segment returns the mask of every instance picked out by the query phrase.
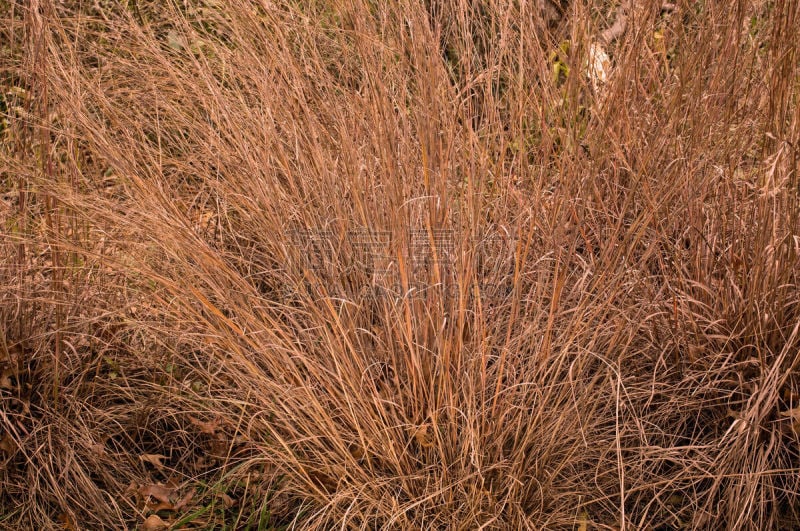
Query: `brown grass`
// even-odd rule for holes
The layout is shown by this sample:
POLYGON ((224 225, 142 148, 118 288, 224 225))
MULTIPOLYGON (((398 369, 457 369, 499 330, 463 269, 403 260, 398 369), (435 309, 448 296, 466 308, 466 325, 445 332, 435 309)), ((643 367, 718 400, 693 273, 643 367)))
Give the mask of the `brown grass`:
POLYGON ((615 69, 602 94, 594 94, 581 68, 591 37, 610 24, 608 2, 573 2, 560 26, 545 28, 534 2, 405 0, 96 2, 1 2, 3 110, 0 201, 0 514, 7 529, 136 529, 152 512, 177 529, 790 529, 800 527, 800 174, 800 2, 678 2, 678 11, 662 17, 655 2, 633 14, 626 33, 610 49, 615 69), (377 277, 359 259, 364 228, 379 232, 385 276, 377 277), (452 258, 421 268, 409 230, 452 258), (553 76, 553 61, 569 66, 569 75, 553 76), (325 249, 310 252, 304 230, 325 249))

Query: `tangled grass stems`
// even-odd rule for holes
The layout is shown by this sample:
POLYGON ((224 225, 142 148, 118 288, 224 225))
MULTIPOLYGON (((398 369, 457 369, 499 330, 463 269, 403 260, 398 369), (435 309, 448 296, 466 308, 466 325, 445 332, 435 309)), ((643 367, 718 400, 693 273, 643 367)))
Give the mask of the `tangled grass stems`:
POLYGON ((557 28, 528 2, 223 1, 98 3, 34 1, 1 3, 3 114, 0 184, 0 512, 8 528, 181 528, 597 529, 791 529, 798 525, 800 250, 798 148, 800 141, 798 3, 785 0, 735 4, 642 2, 609 48, 614 67, 601 93, 581 71, 595 36, 611 26, 609 2, 574 2, 557 28))

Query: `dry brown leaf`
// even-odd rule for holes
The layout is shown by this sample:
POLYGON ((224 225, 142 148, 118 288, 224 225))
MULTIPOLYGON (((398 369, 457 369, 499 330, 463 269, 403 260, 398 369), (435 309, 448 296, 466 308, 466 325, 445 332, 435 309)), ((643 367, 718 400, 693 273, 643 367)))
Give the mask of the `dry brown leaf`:
POLYGON ((217 459, 223 459, 227 458, 230 447, 230 443, 226 441, 224 437, 220 434, 210 441, 208 452, 209 457, 217 459))
POLYGON ((780 416, 793 418, 796 421, 800 421, 800 407, 796 407, 796 408, 791 409, 780 413, 780 416))
POLYGON ((349 452, 354 459, 358 460, 362 459, 365 455, 365 451, 361 446, 356 444, 352 444, 349 448, 349 452))
POLYGON ((213 464, 206 456, 200 455, 196 460, 193 465, 196 470, 204 470, 213 464))
POLYGON ((61 528, 66 531, 77 531, 77 527, 72 519, 69 514, 63 512, 58 515, 57 518, 61 525, 61 528))
POLYGON ((588 514, 585 510, 580 513, 578 520, 578 531, 587 531, 588 529, 588 514))
POLYGON ((93 455, 100 457, 107 455, 104 444, 100 443, 96 443, 89 446, 89 448, 93 455))
POLYGON ((151 464, 157 468, 161 470, 164 466, 162 462, 164 459, 168 459, 168 457, 164 455, 160 454, 143 454, 139 456, 140 460, 151 464))
POLYGON ((784 425, 783 431, 786 433, 793 433, 795 434, 800 433, 800 406, 780 413, 780 416, 787 417, 792 420, 789 426, 784 425))
POLYGON ((143 522, 142 527, 142 531, 163 531, 169 528, 169 524, 167 523, 156 514, 150 516, 143 522))
POLYGON ((134 496, 139 496, 139 485, 136 483, 132 481, 126 489, 123 494, 125 497, 134 496))
POLYGON ((326 474, 319 472, 314 471, 310 471, 309 476, 314 483, 322 487, 327 490, 332 490, 336 488, 337 482, 332 478, 326 474))
POLYGON ((216 211, 207 210, 209 211, 200 212, 195 215, 194 226, 195 230, 200 230, 205 229, 209 227, 216 216, 216 211))
POLYGON ((146 509, 151 512, 156 513, 160 511, 175 511, 175 506, 169 502, 165 502, 161 502, 153 503, 147 503, 146 509))
POLYGON ((429 424, 423 424, 423 425, 412 428, 412 434, 417 443, 421 446, 425 448, 429 448, 433 446, 433 442, 429 424))
POLYGON ((668 499, 666 503, 674 507, 680 507, 685 504, 685 500, 683 496, 679 494, 671 494, 668 499))
POLYGON ((179 511, 188 505, 192 499, 195 493, 195 490, 190 490, 185 496, 174 505, 174 510, 179 511))
POLYGON ((192 416, 189 416, 189 419, 192 424, 200 429, 200 432, 205 434, 214 435, 219 427, 221 423, 221 418, 217 417, 212 421, 208 422, 204 422, 192 416))
POLYGON ((9 368, 4 368, 0 374, 0 388, 11 390, 15 388, 11 380, 11 376, 14 376, 14 372, 9 368))
POLYGON ((224 506, 229 509, 230 508, 236 505, 238 502, 226 494, 224 493, 220 493, 220 496, 223 501, 224 506))
POLYGON ((144 498, 151 497, 162 502, 171 503, 171 499, 175 491, 162 485, 154 484, 140 487, 137 492, 144 498))
POLYGON ((21 399, 13 398, 14 402, 20 406, 20 412, 22 415, 26 415, 30 414, 30 402, 26 399, 21 399))
POLYGON ((0 439, 0 450, 9 455, 13 455, 16 451, 17 447, 16 443, 9 433, 5 433, 2 439, 0 439))
POLYGON ((18 345, 13 345, 8 348, 7 352, 4 350, 0 350, 0 361, 5 360, 9 361, 13 364, 17 364, 22 358, 24 353, 22 347, 18 345))

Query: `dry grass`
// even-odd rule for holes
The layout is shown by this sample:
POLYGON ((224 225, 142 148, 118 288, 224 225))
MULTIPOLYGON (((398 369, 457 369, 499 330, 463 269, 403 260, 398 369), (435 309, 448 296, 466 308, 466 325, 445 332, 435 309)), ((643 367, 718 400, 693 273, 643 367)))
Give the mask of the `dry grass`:
POLYGON ((601 96, 593 93, 580 68, 591 38, 608 25, 608 3, 574 2, 560 26, 545 29, 534 2, 403 0, 96 2, 1 2, 3 124, 0 184, 0 513, 9 529, 156 529, 154 512, 174 528, 435 529, 792 529, 800 525, 800 207, 799 2, 678 2, 678 11, 662 17, 656 4, 635 13, 624 36, 609 48, 616 68, 601 96), (357 233, 366 227, 381 233, 388 275, 377 279, 359 260, 357 233), (443 253, 452 241, 452 262, 426 268, 415 262, 409 230, 418 230, 443 253), (297 237, 305 231, 319 237, 326 251, 311 254, 297 237), (566 39, 559 61, 570 70, 554 79, 552 52, 566 39))

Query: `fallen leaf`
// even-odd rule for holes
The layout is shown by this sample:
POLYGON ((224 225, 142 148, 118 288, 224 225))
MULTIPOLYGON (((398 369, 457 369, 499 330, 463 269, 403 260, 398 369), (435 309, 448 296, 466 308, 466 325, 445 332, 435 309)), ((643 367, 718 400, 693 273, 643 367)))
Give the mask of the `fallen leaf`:
POLYGON ((588 531, 588 514, 585 510, 580 513, 580 514, 578 518, 578 531, 588 531))
POLYGON ((132 496, 139 496, 138 490, 139 488, 138 484, 132 481, 131 482, 124 492, 123 495, 127 497, 132 496))
POLYGON ((221 420, 220 416, 209 422, 204 422, 192 416, 189 416, 189 419, 192 424, 200 429, 200 432, 206 434, 210 435, 214 435, 221 424, 221 420))
POLYGON ((2 373, 0 373, 0 388, 11 390, 15 388, 11 380, 11 376, 14 376, 14 372, 10 368, 2 369, 2 373))
POLYGON ((362 459, 365 455, 365 451, 361 446, 356 444, 352 444, 349 448, 349 452, 354 459, 358 460, 362 459))
POLYGON ((175 491, 167 488, 162 485, 153 484, 140 487, 137 492, 144 498, 151 497, 162 502, 171 503, 171 498, 175 491))
POLYGON ((0 451, 2 451, 9 455, 13 455, 16 451, 17 447, 16 443, 9 433, 6 433, 0 441, 0 451))
POLYGON ((97 443, 89 446, 90 451, 96 456, 101 457, 107 455, 107 453, 105 449, 105 446, 101 443, 97 443))
POLYGON ((168 457, 164 455, 160 454, 143 454, 138 457, 142 462, 146 462, 151 464, 157 468, 161 470, 164 466, 162 462, 164 459, 168 459, 168 457))
POLYGON ((174 504, 167 502, 158 502, 156 503, 148 503, 146 506, 147 510, 151 512, 156 513, 160 511, 171 511, 175 510, 174 504))
POLYGON ((195 229, 201 229, 208 228, 216 214, 216 212, 211 210, 207 211, 198 213, 195 217, 195 229))
POLYGON ((67 513, 61 512, 57 518, 61 525, 61 528, 67 531, 77 531, 77 528, 72 519, 67 513))
POLYGON ((224 493, 220 493, 220 497, 222 498, 224 506, 229 509, 237 504, 237 501, 232 498, 226 494, 224 493))
POLYGON ((0 361, 7 361, 14 365, 18 364, 22 358, 24 353, 22 347, 18 345, 14 345, 9 347, 8 347, 7 351, 5 350, 0 351, 0 361))
POLYGON ((685 504, 685 500, 683 496, 679 494, 671 494, 667 500, 667 504, 668 504, 674 507, 680 507, 685 504))
POLYGON ((798 407, 786 411, 780 412, 780 416, 786 417, 790 417, 797 421, 800 421, 800 407, 798 407))
POLYGON ((184 508, 192 499, 195 493, 195 490, 191 490, 179 501, 174 506, 174 511, 178 511, 184 508))
POLYGON ((319 472, 314 471, 310 471, 309 476, 314 483, 319 486, 329 491, 330 491, 336 488, 337 484, 331 477, 326 474, 319 472))
POLYGON ((783 417, 787 417, 791 419, 791 423, 787 426, 784 424, 782 424, 784 432, 789 434, 793 433, 796 434, 800 433, 800 406, 780 413, 779 415, 783 417))
POLYGON ((433 446, 433 442, 429 429, 430 428, 429 424, 424 424, 414 428, 413 427, 412 434, 417 443, 421 446, 425 448, 429 448, 433 446))
POLYGON ((196 460, 192 466, 197 470, 204 470, 213 465, 207 457, 201 454, 196 460))
POLYGON ((156 514, 150 516, 143 522, 142 527, 142 531, 163 531, 168 529, 169 525, 162 519, 156 514))
POLYGON ((167 43, 169 47, 177 51, 180 51, 186 47, 186 41, 176 30, 172 29, 167 34, 167 43))
POLYGON ((226 440, 222 434, 218 434, 215 438, 210 441, 208 452, 209 456, 216 459, 223 459, 227 458, 230 449, 230 443, 226 440))
POLYGON ((596 93, 600 92, 607 81, 611 67, 611 61, 605 49, 598 43, 591 43, 589 50, 588 76, 596 93))
POLYGON ((21 406, 21 414, 26 415, 30 414, 30 402, 26 400, 23 400, 15 399, 16 403, 20 404, 21 406))

